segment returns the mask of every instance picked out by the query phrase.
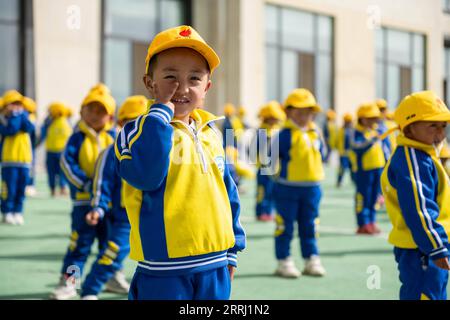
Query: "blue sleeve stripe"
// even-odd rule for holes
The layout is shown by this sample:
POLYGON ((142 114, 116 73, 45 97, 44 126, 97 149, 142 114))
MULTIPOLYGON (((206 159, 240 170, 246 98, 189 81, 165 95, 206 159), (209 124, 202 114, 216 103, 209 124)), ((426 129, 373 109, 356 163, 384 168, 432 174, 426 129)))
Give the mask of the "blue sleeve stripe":
POLYGON ((433 227, 432 220, 430 215, 426 207, 425 203, 426 200, 423 193, 423 189, 416 155, 414 148, 409 148, 413 164, 414 173, 416 180, 418 189, 419 197, 419 203, 423 214, 426 220, 426 225, 432 236, 435 242, 437 242, 438 248, 443 247, 443 243, 441 239, 436 231, 433 227))
POLYGON ((163 109, 161 108, 156 108, 154 107, 150 110, 149 115, 160 115, 164 118, 165 122, 169 123, 171 121, 171 117, 169 113, 163 109))
POLYGON ((165 116, 158 112, 154 112, 156 111, 149 113, 153 116, 155 116, 161 119, 163 122, 168 123, 169 123, 169 122, 165 116))
POLYGON ((101 155, 98 161, 95 178, 94 177, 93 190, 93 194, 92 205, 93 207, 97 207, 99 205, 101 196, 101 186, 103 178, 103 171, 105 166, 108 150, 107 148, 101 155))
POLYGON ((439 248, 436 250, 431 252, 429 255, 431 257, 442 253, 448 251, 446 247, 441 247, 443 248, 439 248))
POLYGON ((70 182, 75 186, 80 189, 82 188, 83 184, 83 182, 74 174, 73 173, 64 155, 64 151, 61 156, 61 160, 60 165, 70 182))
MULTIPOLYGON (((131 140, 133 135, 137 133, 138 129, 138 124, 141 120, 143 116, 139 116, 135 121, 134 119, 134 126, 132 130, 131 130, 127 136, 126 142, 127 140, 128 144, 131 140)), ((122 146, 123 147, 125 147, 125 141, 123 141, 122 146)))

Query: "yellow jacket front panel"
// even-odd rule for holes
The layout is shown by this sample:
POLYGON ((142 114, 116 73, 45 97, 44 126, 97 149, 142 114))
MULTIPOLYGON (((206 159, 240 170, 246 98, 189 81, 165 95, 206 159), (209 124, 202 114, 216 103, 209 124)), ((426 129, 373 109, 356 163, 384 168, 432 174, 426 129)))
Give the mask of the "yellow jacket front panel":
POLYGON ((374 129, 366 129, 359 125, 357 125, 350 135, 350 140, 351 152, 350 159, 352 163, 352 170, 355 171, 361 170, 365 171, 382 168, 384 167, 386 162, 382 142, 377 137, 379 136, 379 132, 374 129))
POLYGON ((72 133, 72 129, 70 125, 65 117, 58 117, 50 122, 46 130, 46 147, 47 151, 52 152, 58 153, 63 151, 67 142, 69 138, 72 133))

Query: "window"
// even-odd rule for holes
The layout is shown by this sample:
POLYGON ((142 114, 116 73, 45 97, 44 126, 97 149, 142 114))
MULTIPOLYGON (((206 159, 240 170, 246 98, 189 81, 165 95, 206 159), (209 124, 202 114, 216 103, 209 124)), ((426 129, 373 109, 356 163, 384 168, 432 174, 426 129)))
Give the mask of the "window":
POLYGON ((445 41, 444 52, 444 62, 445 60, 444 69, 444 81, 443 85, 444 99, 446 103, 447 106, 450 107, 450 40, 446 40, 448 41, 445 41))
POLYGON ((32 0, 0 0, 0 43, 7 44, 2 46, 0 52, 0 94, 7 90, 15 89, 31 97, 34 97, 34 76, 33 33, 32 4, 32 0))
POLYGON ((442 4, 443 10, 445 13, 449 13, 450 15, 450 0, 442 0, 442 4))
POLYGON ((110 88, 119 105, 130 95, 141 94, 148 95, 142 80, 144 72, 148 45, 153 37, 161 30, 183 24, 190 24, 190 1, 178 0, 103 0, 103 40, 102 79, 110 88))
POLYGON ((277 100, 282 102, 293 89, 301 87, 311 90, 324 109, 332 108, 333 100, 333 21, 331 17, 303 11, 272 5, 266 5, 266 24, 265 28, 266 44, 266 100, 277 100))
POLYGON ((402 98, 414 91, 424 90, 426 85, 425 76, 425 36, 420 34, 392 29, 386 28, 382 28, 376 31, 376 91, 377 97, 386 99, 390 108, 395 108, 402 98))

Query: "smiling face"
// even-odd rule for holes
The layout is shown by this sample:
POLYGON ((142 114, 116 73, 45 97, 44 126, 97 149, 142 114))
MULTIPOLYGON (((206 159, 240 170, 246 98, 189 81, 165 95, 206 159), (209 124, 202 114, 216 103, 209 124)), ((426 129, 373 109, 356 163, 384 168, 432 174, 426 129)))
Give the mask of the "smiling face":
POLYGON ((170 101, 175 105, 174 117, 183 121, 189 118, 189 115, 194 109, 203 107, 205 96, 211 85, 209 68, 207 63, 203 56, 193 49, 185 48, 174 48, 163 51, 158 54, 156 59, 152 59, 149 69, 149 74, 144 76, 144 81, 147 88, 153 97, 158 98, 154 88, 163 93, 171 90, 176 82, 178 86, 170 101))
POLYGON ((425 144, 432 145, 437 145, 441 143, 446 137, 446 130, 447 124, 446 122, 428 121, 419 121, 411 124, 407 126, 404 130, 405 135, 409 138, 425 144))
POLYGON ((111 119, 111 116, 107 112, 105 108, 101 103, 97 102, 93 102, 88 104, 82 108, 80 113, 82 118, 86 123, 90 127, 97 132, 101 131, 111 119))

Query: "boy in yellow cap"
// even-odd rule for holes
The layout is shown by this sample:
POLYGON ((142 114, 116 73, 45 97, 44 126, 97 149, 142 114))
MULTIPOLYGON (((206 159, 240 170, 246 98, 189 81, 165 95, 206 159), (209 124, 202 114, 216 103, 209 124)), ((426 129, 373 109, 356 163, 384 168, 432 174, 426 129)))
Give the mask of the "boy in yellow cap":
POLYGON ((273 220, 274 203, 273 194, 273 189, 274 183, 270 176, 266 173, 264 173, 264 169, 270 167, 269 156, 269 148, 271 144, 271 138, 279 131, 280 127, 286 119, 286 115, 278 101, 271 101, 261 107, 259 114, 259 118, 261 119, 261 124, 256 133, 253 144, 254 142, 256 145, 257 157, 257 165, 258 169, 257 174, 256 216, 257 220, 265 222, 273 220))
POLYGON ((48 177, 48 182, 52 197, 56 196, 56 183, 58 181, 61 196, 67 194, 66 188, 67 186, 67 181, 63 173, 59 164, 62 153, 72 132, 72 128, 67 119, 67 110, 70 108, 61 102, 53 102, 48 107, 48 114, 41 129, 39 144, 40 143, 45 140, 46 154, 46 165, 48 177))
POLYGON ((357 114, 358 122, 350 136, 350 143, 354 159, 353 167, 354 166, 356 190, 355 201, 355 207, 358 227, 357 234, 376 234, 381 232, 376 223, 376 212, 375 205, 380 193, 380 180, 381 172, 386 162, 385 155, 383 151, 383 144, 386 139, 380 139, 380 133, 377 126, 380 116, 380 111, 375 103, 369 102, 361 105, 358 109, 357 114))
POLYGON ((110 125, 115 109, 115 100, 106 90, 91 90, 82 102, 80 114, 81 118, 74 132, 70 137, 61 156, 60 162, 61 168, 69 182, 73 206, 70 244, 64 258, 59 286, 51 293, 50 298, 60 300, 68 299, 77 295, 75 283, 80 280, 85 263, 90 253, 91 247, 95 239, 98 238, 100 251, 105 245, 105 239, 107 232, 105 223, 100 223, 94 227, 86 223, 85 217, 91 210, 91 192, 95 163, 100 152, 114 142, 115 131, 110 125))
POLYGON ((321 109, 311 92, 302 88, 291 92, 283 104, 288 119, 279 133, 272 139, 271 156, 274 164, 279 163, 279 168, 275 178, 274 195, 276 210, 275 254, 278 261, 278 266, 275 273, 282 277, 295 278, 301 275, 290 256, 290 247, 294 232, 295 221, 298 225, 302 257, 306 260, 303 274, 314 276, 325 276, 325 270, 320 261, 316 235, 316 223, 319 216, 319 206, 322 195, 321 182, 324 178, 323 159, 326 146, 321 133, 313 121, 314 117, 321 109))
POLYGON ((445 132, 447 124, 450 120, 450 113, 445 104, 431 91, 414 92, 405 97, 400 103, 395 112, 395 120, 401 131, 397 139, 397 147, 384 170, 382 176, 382 190, 386 200, 387 211, 393 226, 389 236, 389 241, 394 247, 394 253, 400 275, 401 286, 400 291, 400 299, 417 300, 422 299, 445 300, 447 296, 446 288, 448 280, 449 260, 449 248, 448 235, 450 231, 450 181, 439 159, 440 149, 446 136, 445 132))
POLYGON ((29 176, 27 184, 25 191, 26 196, 32 197, 37 195, 37 191, 35 185, 36 161, 35 152, 37 145, 36 127, 36 123, 37 117, 36 119, 37 107, 36 103, 33 99, 24 96, 23 101, 24 110, 28 112, 29 119, 33 124, 36 129, 29 133, 31 141, 32 147, 32 156, 33 160, 30 169, 29 176))
POLYGON ((30 134, 35 130, 35 126, 29 119, 28 112, 24 110, 23 100, 24 98, 20 93, 14 90, 6 91, 3 97, 3 106, 0 117, 0 134, 2 138, 1 163, 1 176, 2 180, 1 193, 1 209, 3 216, 3 222, 7 224, 24 225, 23 210, 23 205, 25 198, 25 190, 29 177, 29 173, 33 158, 30 134))
POLYGON ((323 128, 323 133, 326 144, 326 152, 324 160, 325 163, 328 163, 329 159, 330 156, 333 150, 336 149, 337 136, 338 130, 336 122, 336 114, 334 110, 328 110, 326 114, 326 122, 323 128))
POLYGON ((339 130, 337 138, 336 146, 340 156, 339 168, 337 180, 337 185, 338 189, 341 186, 344 175, 347 170, 350 171, 352 181, 354 181, 354 177, 353 173, 351 169, 351 165, 349 157, 350 145, 350 138, 351 132, 353 128, 353 117, 351 113, 346 113, 343 117, 343 126, 339 130))
POLYGON ((180 26, 163 31, 155 36, 148 49, 144 82, 155 101, 147 114, 124 126, 116 141, 116 165, 120 176, 126 181, 125 196, 125 205, 131 226, 130 245, 130 257, 139 263, 132 281, 129 296, 131 300, 154 299, 229 299, 231 282, 237 262, 237 252, 245 248, 245 234, 239 222, 240 205, 237 188, 230 176, 220 135, 213 124, 221 119, 205 111, 203 103, 211 83, 211 75, 220 62, 217 55, 191 26, 180 26))
MULTIPOLYGON (((130 227, 123 200, 123 190, 121 178, 116 174, 114 162, 115 161, 114 146, 110 144, 99 156, 96 165, 93 184, 93 197, 91 203, 92 209, 86 216, 86 222, 90 225, 94 226, 104 219, 109 220, 109 230, 107 240, 108 245, 98 254, 97 259, 94 263, 82 286, 81 295, 82 300, 98 300, 97 295, 101 292, 104 285, 107 291, 124 294, 128 294, 129 288, 129 284, 126 280, 122 272, 124 259, 128 256, 130 249, 129 239, 130 227)), ((144 114, 147 110, 147 97, 140 95, 128 97, 124 102, 118 111, 117 120, 118 125, 121 129, 126 123, 134 121, 137 117, 144 114)))

